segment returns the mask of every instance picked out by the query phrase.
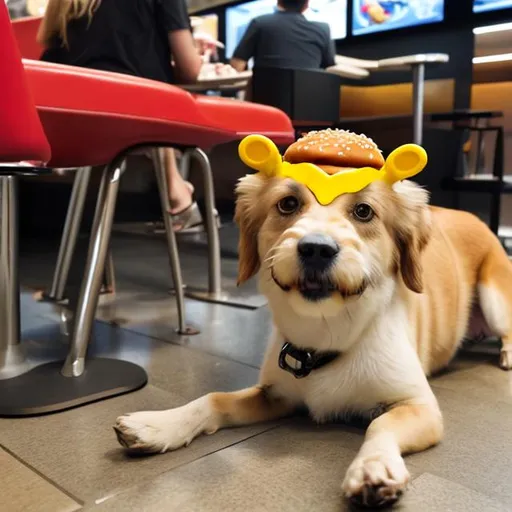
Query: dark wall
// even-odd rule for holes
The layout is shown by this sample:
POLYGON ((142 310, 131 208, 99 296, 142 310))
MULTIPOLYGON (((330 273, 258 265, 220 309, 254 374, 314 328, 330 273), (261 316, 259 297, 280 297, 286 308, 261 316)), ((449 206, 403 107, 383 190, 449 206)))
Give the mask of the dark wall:
MULTIPOLYGON (((386 58, 425 53, 447 53, 451 60, 446 64, 427 66, 426 73, 426 79, 442 79, 453 78, 456 83, 454 101, 454 108, 469 108, 471 96, 472 66, 474 36, 471 28, 461 27, 445 28, 441 25, 419 26, 415 31, 403 33, 388 33, 378 34, 380 38, 352 38, 348 40, 342 40, 337 43, 337 53, 351 57, 376 60, 386 58)), ((359 80, 353 84, 361 85, 365 84, 376 85, 411 82, 411 71, 393 72, 373 72, 367 80, 359 80)))

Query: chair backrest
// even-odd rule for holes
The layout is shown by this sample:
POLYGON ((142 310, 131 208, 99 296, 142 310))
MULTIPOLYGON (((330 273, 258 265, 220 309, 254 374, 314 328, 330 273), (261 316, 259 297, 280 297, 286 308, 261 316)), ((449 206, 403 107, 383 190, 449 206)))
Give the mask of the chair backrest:
POLYGON ((20 18, 12 21, 12 25, 16 41, 21 54, 22 58, 28 59, 39 60, 43 52, 43 48, 37 41, 37 34, 42 18, 40 17, 28 17, 26 18, 20 18))
POLYGON ((50 147, 45 135, 37 112, 28 87, 19 51, 14 36, 5 1, 0 1, 0 76, 2 76, 2 84, 0 96, 0 163, 12 163, 24 161, 30 161, 44 163, 49 161, 51 154, 50 147))

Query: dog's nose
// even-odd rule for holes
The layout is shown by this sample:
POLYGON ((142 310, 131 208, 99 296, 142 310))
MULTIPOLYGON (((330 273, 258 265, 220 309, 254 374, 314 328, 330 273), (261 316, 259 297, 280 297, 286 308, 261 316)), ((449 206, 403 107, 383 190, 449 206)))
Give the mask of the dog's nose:
POLYGON ((327 235, 321 234, 308 234, 301 239, 298 243, 297 249, 303 265, 309 269, 321 271, 326 270, 332 263, 340 250, 339 246, 333 238, 327 235))

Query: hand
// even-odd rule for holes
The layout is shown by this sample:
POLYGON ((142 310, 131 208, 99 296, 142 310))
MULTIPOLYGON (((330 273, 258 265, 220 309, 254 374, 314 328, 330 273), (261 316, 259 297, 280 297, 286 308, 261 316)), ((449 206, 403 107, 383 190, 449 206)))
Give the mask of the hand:
POLYGON ((210 55, 208 56, 216 55, 218 47, 219 48, 224 46, 208 34, 204 33, 196 33, 193 35, 196 46, 201 56, 210 55))

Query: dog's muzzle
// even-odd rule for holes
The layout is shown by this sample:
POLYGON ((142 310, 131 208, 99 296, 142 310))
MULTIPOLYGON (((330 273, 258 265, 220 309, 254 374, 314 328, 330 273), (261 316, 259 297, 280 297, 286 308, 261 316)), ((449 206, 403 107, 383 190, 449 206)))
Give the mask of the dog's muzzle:
POLYGON ((340 247, 334 239, 328 235, 316 233, 306 235, 298 241, 297 248, 300 262, 306 274, 308 273, 325 272, 333 265, 340 251, 340 247))
POLYGON ((332 237, 321 233, 312 233, 304 236, 297 244, 297 250, 299 259, 302 269, 302 275, 299 280, 298 287, 300 292, 304 298, 312 301, 316 301, 324 299, 330 296, 336 289, 335 284, 329 279, 328 272, 331 267, 334 263, 340 251, 340 247, 332 237))

